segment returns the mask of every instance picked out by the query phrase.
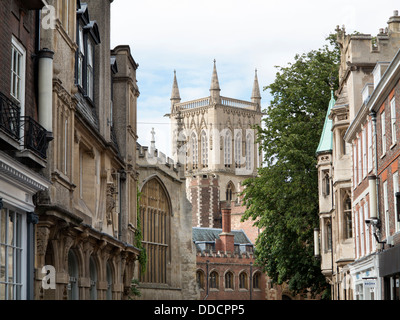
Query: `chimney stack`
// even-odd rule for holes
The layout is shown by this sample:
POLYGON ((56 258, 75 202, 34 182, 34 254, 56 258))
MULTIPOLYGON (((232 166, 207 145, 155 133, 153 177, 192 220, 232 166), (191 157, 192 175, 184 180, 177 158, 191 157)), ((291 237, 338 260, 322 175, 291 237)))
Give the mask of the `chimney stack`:
POLYGON ((221 203, 222 223, 222 232, 216 242, 216 250, 219 251, 230 252, 234 253, 234 236, 231 232, 231 211, 230 202, 226 202, 225 205, 221 203))

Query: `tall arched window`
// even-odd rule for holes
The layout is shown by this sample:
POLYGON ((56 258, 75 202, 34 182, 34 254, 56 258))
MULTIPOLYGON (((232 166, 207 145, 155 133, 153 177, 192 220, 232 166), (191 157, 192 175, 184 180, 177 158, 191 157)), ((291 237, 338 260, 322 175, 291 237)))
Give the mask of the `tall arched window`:
POLYGON ((227 129, 224 138, 224 163, 225 167, 230 167, 232 160, 231 162, 232 143, 232 138, 231 131, 227 129))
POLYGON ((346 239, 352 238, 352 208, 351 199, 349 194, 346 194, 344 198, 343 204, 344 222, 344 235, 345 239, 346 239))
POLYGON ((253 157, 253 153, 254 141, 253 137, 251 133, 248 133, 246 137, 246 170, 252 170, 253 168, 253 161, 254 161, 253 157))
POLYGON ((229 182, 226 190, 226 201, 232 201, 233 197, 234 190, 234 186, 232 182, 229 182))
POLYGON ((239 275, 239 288, 242 289, 248 289, 248 278, 247 273, 243 271, 239 275))
POLYGON ((256 273, 255 272, 252 278, 252 288, 255 289, 260 289, 260 286, 261 274, 258 270, 256 273))
POLYGON ((141 219, 142 223, 143 244, 147 254, 147 264, 145 273, 140 275, 140 282, 155 283, 167 283, 167 266, 169 259, 171 224, 170 219, 171 215, 170 204, 170 198, 158 178, 154 178, 145 183, 141 191, 140 206, 141 219))
POLYGON ((215 289, 219 289, 219 277, 217 272, 216 271, 212 271, 210 274, 210 288, 215 289))
POLYGON ((207 168, 208 166, 208 144, 207 135, 205 131, 202 131, 201 138, 201 148, 202 164, 203 168, 207 168))
POLYGON ((192 162, 192 167, 193 169, 197 169, 198 167, 198 142, 196 133, 193 132, 191 138, 191 144, 192 162))
POLYGON ((325 176, 325 194, 328 195, 330 194, 330 181, 329 176, 327 173, 325 176))
POLYGON ((79 300, 79 292, 78 283, 79 271, 78 262, 77 258, 75 254, 71 249, 68 254, 68 273, 69 277, 68 290, 68 300, 79 300))
POLYGON ((235 164, 236 168, 240 168, 241 166, 242 147, 242 136, 241 132, 237 132, 235 136, 235 164))
POLYGON ((198 270, 196 273, 196 277, 198 288, 203 290, 205 289, 205 285, 204 272, 202 270, 198 270))
POLYGON ((234 283, 233 285, 234 280, 234 276, 232 272, 228 271, 227 273, 226 271, 225 278, 225 289, 233 289, 234 287, 234 283))
POLYGON ((330 251, 332 248, 332 228, 330 219, 328 219, 326 223, 326 235, 325 240, 326 238, 326 246, 325 244, 326 251, 330 251))
POLYGON ((94 257, 90 257, 89 265, 90 277, 90 299, 93 300, 97 300, 97 270, 95 262, 93 258, 94 257))

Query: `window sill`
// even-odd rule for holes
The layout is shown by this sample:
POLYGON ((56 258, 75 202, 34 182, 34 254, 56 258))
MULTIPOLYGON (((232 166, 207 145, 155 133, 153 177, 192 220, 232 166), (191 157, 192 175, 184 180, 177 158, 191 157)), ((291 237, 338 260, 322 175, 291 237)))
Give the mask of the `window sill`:
POLYGON ((382 159, 386 156, 386 152, 380 156, 380 159, 382 159))
POLYGON ((397 142, 394 142, 390 147, 390 149, 393 149, 397 144, 397 142))

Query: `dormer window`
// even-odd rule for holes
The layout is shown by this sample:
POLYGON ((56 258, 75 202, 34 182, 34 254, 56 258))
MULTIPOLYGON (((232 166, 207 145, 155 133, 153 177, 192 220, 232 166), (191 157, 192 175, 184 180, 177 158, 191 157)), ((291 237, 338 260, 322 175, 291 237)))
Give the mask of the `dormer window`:
POLYGON ((83 88, 83 71, 85 52, 83 28, 83 27, 80 23, 78 27, 79 28, 78 35, 79 46, 77 58, 77 76, 76 74, 77 80, 77 84, 81 87, 83 88))
POLYGON ((86 71, 87 69, 86 80, 87 96, 92 100, 93 100, 94 90, 94 84, 93 86, 94 78, 94 48, 93 41, 89 39, 88 42, 87 49, 87 66, 86 71))
POLYGON ((100 44, 100 38, 97 23, 94 21, 90 21, 87 4, 83 3, 80 6, 78 2, 77 19, 77 39, 78 49, 76 55, 76 70, 75 81, 81 93, 93 103, 94 97, 94 87, 95 65, 95 45, 100 44))

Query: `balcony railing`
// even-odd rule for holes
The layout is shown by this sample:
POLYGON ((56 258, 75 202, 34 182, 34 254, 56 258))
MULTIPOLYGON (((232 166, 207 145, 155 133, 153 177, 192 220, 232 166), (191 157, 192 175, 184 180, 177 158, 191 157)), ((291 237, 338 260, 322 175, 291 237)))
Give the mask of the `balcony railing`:
POLYGON ((4 132, 21 145, 24 149, 28 149, 35 153, 42 158, 46 159, 46 154, 48 146, 47 130, 44 128, 32 118, 27 116, 20 116, 20 107, 15 103, 2 94, 0 92, 0 130, 4 132))
POLYGON ((20 137, 20 109, 18 105, 17 105, 1 93, 0 94, 0 128, 13 138, 19 141, 20 137))
POLYGON ((25 148, 30 150, 36 153, 41 157, 45 159, 46 157, 46 152, 48 147, 47 130, 37 123, 33 118, 25 116, 26 117, 21 117, 21 126, 23 134, 22 141, 25 148))

